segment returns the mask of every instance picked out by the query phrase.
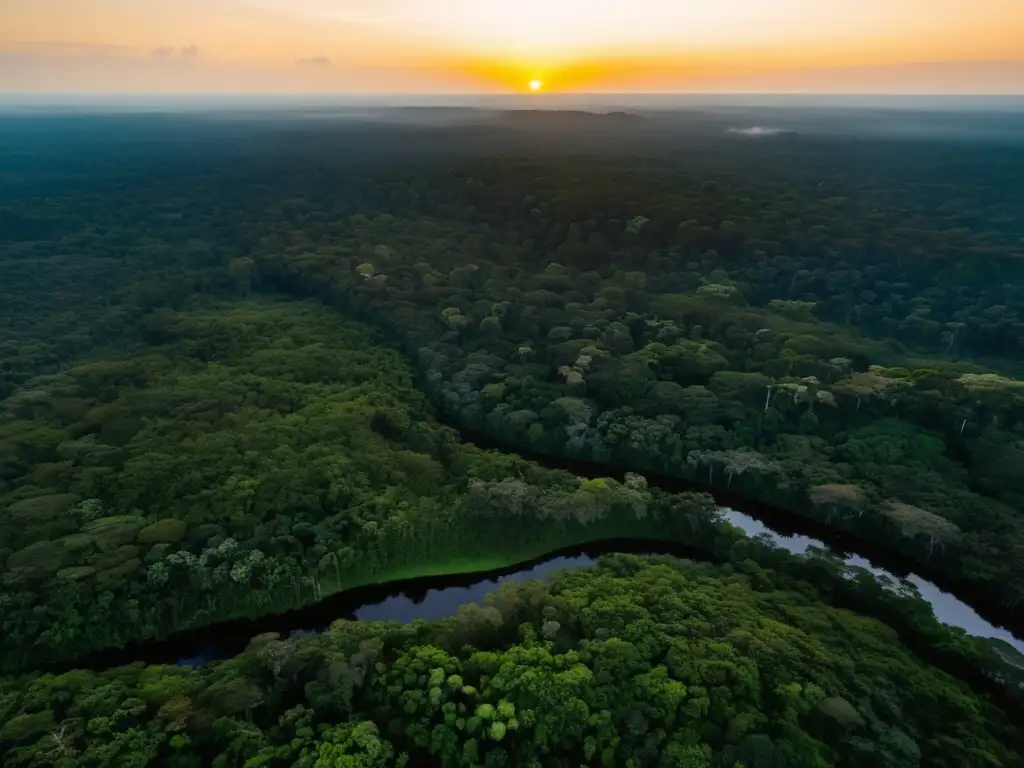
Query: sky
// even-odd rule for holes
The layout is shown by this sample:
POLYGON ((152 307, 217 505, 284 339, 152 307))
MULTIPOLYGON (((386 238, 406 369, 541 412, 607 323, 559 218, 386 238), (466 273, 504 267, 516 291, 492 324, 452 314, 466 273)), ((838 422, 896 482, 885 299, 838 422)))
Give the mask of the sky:
POLYGON ((530 81, 539 81, 538 99, 547 93, 1024 93, 1024 0, 0 0, 0 93, 412 93, 528 93, 530 81))

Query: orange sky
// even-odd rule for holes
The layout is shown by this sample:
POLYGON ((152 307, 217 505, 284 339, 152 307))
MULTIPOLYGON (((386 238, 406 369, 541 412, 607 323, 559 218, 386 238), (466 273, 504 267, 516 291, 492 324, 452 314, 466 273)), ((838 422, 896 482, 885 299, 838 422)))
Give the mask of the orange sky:
POLYGON ((1024 0, 0 0, 0 92, 394 92, 415 93, 523 91, 531 79, 544 80, 544 92, 830 91, 847 92, 1024 92, 1024 0))

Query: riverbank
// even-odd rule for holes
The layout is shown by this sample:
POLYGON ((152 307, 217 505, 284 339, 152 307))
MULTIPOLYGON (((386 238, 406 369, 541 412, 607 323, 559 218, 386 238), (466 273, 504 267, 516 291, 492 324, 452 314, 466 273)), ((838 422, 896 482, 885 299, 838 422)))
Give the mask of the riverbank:
MULTIPOLYGON (((717 523, 724 538, 734 544, 700 551, 677 541, 620 538, 578 543, 509 564, 496 557, 451 562, 449 573, 437 574, 438 565, 398 570, 405 578, 341 591, 291 611, 223 622, 188 632, 176 633, 160 641, 130 645, 93 654, 61 669, 86 668, 97 670, 139 662, 148 664, 201 663, 234 656, 244 651, 254 637, 272 633, 284 637, 319 633, 338 620, 396 620, 405 623, 422 619, 433 620, 457 614, 462 605, 483 600, 506 580, 521 581, 545 573, 555 564, 577 567, 591 566, 600 555, 621 552, 648 555, 667 555, 729 565, 736 554, 745 554, 744 563, 753 559, 804 579, 828 560, 795 554, 824 543, 800 536, 790 548, 786 538, 736 510, 725 510, 726 521, 717 523), (765 550, 765 543, 746 534, 761 535, 768 532, 775 545, 765 550), (483 571, 478 566, 497 563, 501 565, 483 571), (739 553, 736 546, 749 551, 739 553)), ((956 637, 934 619, 935 607, 933 602, 924 616, 916 607, 918 599, 897 588, 877 586, 878 569, 865 580, 855 574, 867 572, 857 563, 845 569, 822 568, 816 589, 834 605, 887 621, 899 634, 901 641, 929 662, 1003 702, 1002 707, 1017 707, 1023 669, 1009 661, 1000 646, 1015 654, 1024 651, 1023 641, 989 626, 960 627, 984 632, 1001 643, 972 639, 974 651, 958 650, 956 637), (991 651, 988 662, 976 655, 985 648, 991 651)))
POLYGON ((630 472, 641 472, 650 485, 669 493, 702 493, 711 496, 719 506, 737 510, 766 525, 776 534, 784 536, 804 536, 819 540, 833 552, 843 555, 858 555, 878 567, 899 578, 916 578, 933 584, 938 590, 954 597, 989 623, 1024 638, 1024 612, 992 600, 988 594, 950 576, 942 568, 940 563, 930 564, 903 556, 849 530, 840 529, 782 507, 747 497, 729 489, 685 479, 653 470, 613 463, 600 463, 566 456, 523 449, 500 437, 478 433, 459 427, 456 421, 448 415, 441 413, 436 418, 459 433, 460 440, 485 449, 517 454, 523 458, 551 469, 559 469, 587 478, 610 477, 621 480, 630 472))
MULTIPOLYGON (((557 761, 575 765, 581 759, 580 734, 557 726, 573 707, 581 728, 602 711, 619 723, 621 714, 635 710, 653 718, 667 701, 671 718, 657 721, 666 734, 706 722, 727 751, 726 727, 743 717, 736 706, 793 736, 796 726, 817 730, 804 742, 821 747, 823 764, 837 764, 837 728, 817 716, 837 709, 855 724, 874 719, 908 734, 906 744, 919 746, 920 764, 961 768, 983 764, 972 755, 1014 766, 1020 753, 1020 710, 994 680, 977 676, 957 679, 883 624, 818 601, 812 586, 744 560, 718 566, 673 558, 617 554, 581 570, 562 570, 547 581, 505 586, 482 607, 463 608, 455 619, 400 621, 343 621, 286 636, 265 632, 228 662, 172 667, 133 663, 106 670, 0 678, 0 693, 13 717, 2 728, 0 763, 31 766, 40 722, 73 741, 76 758, 88 749, 107 757, 122 732, 98 729, 110 721, 118 728, 129 716, 138 724, 128 735, 145 731, 151 763, 165 765, 188 753, 196 766, 282 760, 292 765, 299 748, 348 721, 372 723, 417 765, 440 765, 429 734, 445 727, 442 716, 465 706, 466 729, 453 722, 452 737, 467 738, 480 728, 468 718, 522 717, 483 743, 529 747, 545 725, 566 744, 557 761), (791 698, 806 691, 811 697, 806 715, 792 721, 791 698), (72 728, 76 718, 97 727, 72 728), (877 697, 893 706, 875 710, 877 697), (953 750, 953 760, 935 760, 953 750)), ((437 592, 421 603, 395 597, 386 607, 386 618, 396 618, 395 610, 437 607, 437 592)), ((874 742, 858 737, 863 758, 876 754, 874 742)), ((568 564, 592 565, 584 556, 568 564)), ((564 568, 566 557, 546 564, 564 568)), ((636 731, 622 725, 624 739, 636 731)), ((850 766, 870 763, 859 756, 850 766)), ((600 738, 595 728, 585 738, 600 738)))
MULTIPOLYGON (((435 421, 408 368, 376 335, 313 303, 251 303, 205 306, 164 318, 153 332, 156 348, 195 355, 192 337, 205 342, 260 328, 247 347, 224 351, 218 381, 229 388, 233 370, 261 370, 263 389, 281 394, 254 411, 242 401, 222 403, 226 416, 202 423, 200 444, 190 435, 195 423, 172 417, 131 438, 132 468, 151 467, 133 475, 152 521, 127 515, 99 517, 94 503, 76 509, 82 530, 65 538, 77 547, 102 546, 130 559, 131 571, 92 581, 92 566, 62 568, 60 584, 6 604, 2 657, 5 671, 77 667, 94 649, 111 649, 98 665, 127 662, 166 642, 163 662, 182 658, 181 639, 194 631, 223 636, 232 621, 240 622, 242 642, 263 630, 257 621, 319 604, 334 594, 351 603, 362 590, 417 577, 487 572, 593 542, 656 542, 641 551, 654 552, 682 546, 698 557, 738 569, 771 568, 819 591, 822 600, 882 619, 901 632, 921 635, 918 644, 955 648, 955 666, 986 664, 975 644, 938 624, 927 601, 908 598, 844 568, 841 557, 803 558, 751 538, 721 521, 710 496, 693 493, 660 477, 607 479, 607 465, 573 462, 568 473, 546 456, 540 462, 471 445, 435 421), (270 340, 289 333, 308 342, 296 354, 277 352, 270 340), (306 366, 302 383, 279 378, 279 371, 295 371, 297 359, 306 366), (234 489, 211 502, 197 503, 210 488, 234 489), (294 495, 281 501, 273 491, 288 487, 294 495), (243 445, 247 452, 224 453, 224 445, 243 445), (240 478, 241 467, 250 467, 251 479, 240 478)), ((146 390, 158 401, 180 397, 181 383, 197 376, 190 398, 216 412, 205 359, 171 377, 158 368, 147 374, 146 390)), ((816 532, 792 519, 765 509, 764 523, 781 536, 816 532)), ((850 543, 822 529, 814 541, 845 555, 850 543)), ((80 373, 82 394, 93 394, 92 369, 80 373)), ((316 625, 288 621, 284 631, 316 625)), ((126 398, 118 407, 129 416, 134 405, 126 398)), ((135 370, 144 363, 125 361, 122 369, 135 370)), ((122 378, 116 366, 105 372, 116 381, 122 378)), ((31 547, 16 562, 29 566, 31 547)), ((43 546, 64 549, 64 538, 43 546)), ((340 608, 322 621, 346 615, 340 608)))
MULTIPOLYGON (((936 483, 921 487, 920 478, 968 477, 951 459, 964 451, 963 434, 951 432, 946 443, 936 442, 946 416, 932 411, 926 391, 920 403, 920 418, 897 418, 889 407, 860 406, 859 399, 822 390, 823 408, 810 401, 806 425, 799 422, 804 408, 783 408, 770 377, 729 369, 728 376, 758 379, 757 396, 723 385, 733 399, 722 400, 709 390, 707 376, 684 379, 705 395, 706 409, 742 414, 695 425, 696 435, 704 425, 716 435, 701 441, 658 424, 655 414, 681 424, 679 407, 659 410, 648 400, 608 394, 620 376, 609 373, 603 379, 604 401, 597 390, 582 384, 568 388, 556 377, 548 379, 562 360, 557 345, 540 355, 538 345, 492 335, 453 331, 435 325, 437 310, 392 303, 388 290, 376 290, 348 269, 332 262, 314 281, 308 265, 268 256, 264 284, 304 298, 316 296, 330 306, 380 328, 408 357, 423 389, 450 427, 500 442, 502 448, 542 460, 554 457, 599 464, 605 472, 661 473, 732 506, 764 505, 852 538, 859 549, 869 546, 889 555, 898 571, 920 573, 963 599, 992 620, 1024 630, 1024 617, 1016 610, 1024 596, 1011 566, 1018 560, 1011 549, 995 560, 985 553, 1003 551, 999 532, 1017 518, 1010 503, 975 494, 972 484, 951 486, 950 493, 933 493, 936 483), (759 470, 731 473, 724 470, 727 455, 760 452, 759 470), (851 496, 837 505, 813 500, 812 489, 844 487, 851 496), (891 513, 892 507, 943 527, 918 530, 891 513), (898 443, 904 463, 895 475, 884 446, 898 443), (919 445, 932 446, 922 454, 941 456, 933 468, 915 465, 919 445), (844 435, 842 445, 828 442, 831 435, 844 435), (805 474, 810 456, 816 471, 805 474), (875 482, 883 473, 888 480, 880 486, 875 482), (849 458, 859 450, 863 463, 849 458), (774 427, 763 423, 769 411, 774 427), (915 482, 901 482, 900 473, 915 482)), ((815 381, 833 381, 836 372, 823 371, 815 381)), ((908 384, 897 376, 885 386, 908 384)), ((597 364, 589 353, 584 367, 597 364)))

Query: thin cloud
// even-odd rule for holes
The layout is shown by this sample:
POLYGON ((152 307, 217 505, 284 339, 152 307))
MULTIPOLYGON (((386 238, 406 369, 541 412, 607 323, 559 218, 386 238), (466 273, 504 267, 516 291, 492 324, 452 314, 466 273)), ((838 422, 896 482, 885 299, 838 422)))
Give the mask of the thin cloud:
POLYGON ((315 67, 328 67, 332 66, 331 60, 325 56, 315 56, 307 58, 301 58, 296 61, 296 64, 300 66, 315 67))

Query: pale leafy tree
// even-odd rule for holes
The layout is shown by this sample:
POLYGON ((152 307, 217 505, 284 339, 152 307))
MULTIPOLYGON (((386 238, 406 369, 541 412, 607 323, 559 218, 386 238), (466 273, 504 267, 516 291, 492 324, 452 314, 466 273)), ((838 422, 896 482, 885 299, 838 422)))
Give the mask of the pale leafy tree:
POLYGON ((503 515, 521 516, 526 514, 532 507, 538 496, 536 489, 524 481, 510 478, 506 478, 498 482, 481 480, 473 477, 469 483, 467 495, 467 504, 470 508, 492 515, 503 515))
POLYGON ((828 360, 827 365, 831 378, 841 378, 849 375, 852 368, 852 362, 849 358, 843 357, 835 357, 828 360))
POLYGON ((832 408, 837 408, 838 405, 834 395, 829 390, 818 390, 815 394, 817 401, 832 408))
POLYGON ((238 584, 248 584, 251 577, 251 569, 245 562, 239 561, 234 564, 230 571, 230 576, 231 580, 238 584))
POLYGON ((969 392, 981 394, 1008 391, 1024 392, 1024 381, 1017 380, 993 373, 964 373, 957 380, 960 385, 969 392))
POLYGON ((858 412, 864 399, 880 399, 892 403, 894 394, 909 386, 909 382, 904 379, 896 378, 889 374, 888 370, 880 366, 872 365, 867 372, 856 372, 833 385, 832 391, 841 394, 852 396, 856 399, 856 408, 858 412))
POLYGON ((807 383, 788 382, 774 384, 774 390, 784 396, 788 398, 794 403, 809 402, 809 388, 807 383))
POLYGON ((159 561, 150 565, 146 573, 147 579, 149 583, 159 588, 163 586, 168 582, 170 573, 166 562, 159 561))
POLYGON ((702 466, 707 466, 708 470, 708 483, 713 482, 714 472, 716 464, 723 464, 726 460, 727 454, 723 451, 695 450, 689 452, 687 456, 687 464, 695 469, 702 466))
POLYGON ((711 283, 706 285, 701 286, 696 290, 699 295, 717 299, 732 299, 737 293, 737 288, 731 285, 711 283))
POLYGON ((584 372, 574 367, 566 366, 560 366, 558 370, 559 375, 564 378, 568 387, 575 391, 582 390, 585 384, 584 372))
POLYGON ((692 467, 696 468, 702 466, 708 466, 708 483, 713 482, 715 466, 722 466, 728 476, 727 487, 731 487, 731 483, 734 477, 748 472, 773 472, 777 470, 777 466, 763 455, 752 451, 712 451, 691 451, 687 456, 687 463, 692 467))
POLYGON ((624 486, 630 490, 644 493, 648 492, 648 481, 643 475, 631 472, 626 472, 624 478, 624 486))
POLYGON ((262 645, 257 655, 275 677, 279 677, 282 670, 295 653, 295 641, 275 638, 262 645))
POLYGON ((1019 408, 1024 404, 1024 381, 1018 380, 992 373, 983 374, 963 374, 957 380, 969 402, 958 402, 953 409, 954 416, 959 422, 959 434, 962 435, 977 406, 987 407, 992 415, 990 424, 995 427, 999 424, 1000 415, 1019 408))
POLYGON ((930 557, 937 545, 943 551, 947 545, 957 543, 961 537, 961 530, 956 524, 946 518, 919 507, 894 499, 888 499, 879 508, 882 513, 897 524, 903 534, 909 538, 924 537, 928 545, 928 553, 930 557))
POLYGON ((553 620, 547 620, 543 622, 541 629, 541 634, 547 639, 553 639, 557 634, 561 627, 560 622, 553 620))
POLYGON ((975 403, 984 404, 999 409, 1019 407, 1024 404, 1024 381, 1019 380, 992 373, 976 374, 967 373, 960 376, 956 381, 975 403))
POLYGON ((725 470, 728 476, 727 487, 731 487, 731 483, 734 477, 748 472, 768 473, 777 471, 778 467, 763 455, 752 451, 730 451, 725 453, 725 470))
POLYGON ((815 486, 808 489, 808 496, 815 507, 824 507, 826 511, 826 521, 831 523, 834 515, 849 512, 861 513, 861 506, 864 500, 864 493, 860 487, 850 484, 838 484, 834 483, 815 486))

